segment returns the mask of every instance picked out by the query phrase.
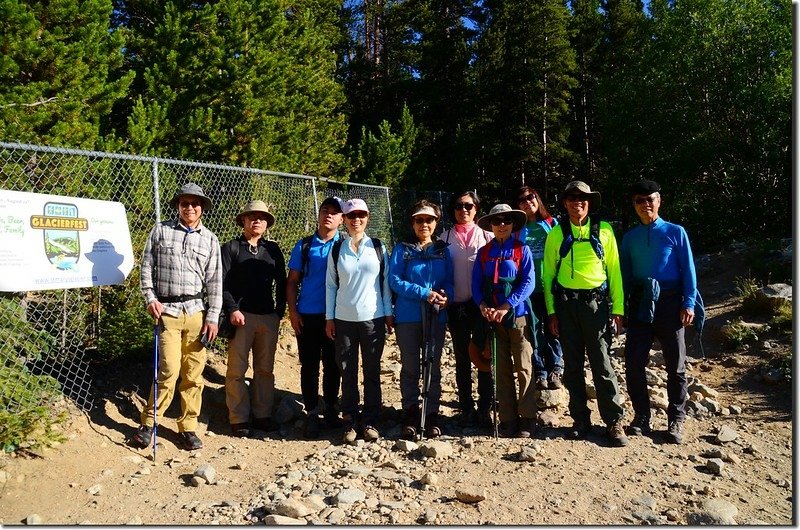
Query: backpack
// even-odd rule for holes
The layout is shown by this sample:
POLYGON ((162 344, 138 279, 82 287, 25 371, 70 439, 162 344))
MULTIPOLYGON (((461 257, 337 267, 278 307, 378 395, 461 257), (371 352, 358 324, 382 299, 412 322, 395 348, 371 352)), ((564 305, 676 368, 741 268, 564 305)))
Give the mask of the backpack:
MULTIPOLYGON (((563 220, 559 225, 561 227, 563 238, 559 251, 559 258, 556 263, 555 274, 555 278, 557 278, 561 266, 561 262, 569 253, 573 244, 577 241, 588 241, 582 238, 577 239, 573 236, 569 219, 568 218, 563 220)), ((599 237, 601 220, 596 216, 590 218, 590 234, 588 240, 598 258, 605 264, 604 255, 604 249, 599 237)))
MULTIPOLYGON (((379 276, 381 288, 382 288, 384 282, 385 268, 382 244, 381 240, 373 237, 371 239, 377 255, 379 263, 379 276)), ((334 273, 337 289, 339 285, 338 268, 338 260, 342 244, 345 239, 340 239, 334 243, 331 252, 333 257, 334 273)))
MULTIPOLYGON (((493 278, 493 285, 497 285, 499 281, 499 263, 508 259, 503 257, 489 257, 489 245, 488 243, 479 250, 479 259, 483 270, 485 270, 485 264, 490 261, 495 261, 495 268, 493 278)), ((512 241, 512 252, 511 261, 513 261, 518 271, 519 271, 521 261, 523 252, 523 244, 517 238, 512 241)))

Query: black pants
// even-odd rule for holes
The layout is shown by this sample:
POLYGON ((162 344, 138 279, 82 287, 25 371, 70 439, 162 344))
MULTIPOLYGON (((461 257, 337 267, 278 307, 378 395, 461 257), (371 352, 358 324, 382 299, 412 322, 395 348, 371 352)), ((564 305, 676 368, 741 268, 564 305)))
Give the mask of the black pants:
POLYGON ((667 372, 668 421, 684 421, 688 393, 685 370, 686 352, 683 327, 680 320, 680 312, 682 301, 680 294, 672 294, 661 298, 655 305, 654 323, 645 323, 630 319, 628 325, 626 339, 625 353, 627 388, 636 415, 650 417, 650 404, 645 372, 654 338, 658 339, 661 344, 667 372))
MULTIPOLYGON (((482 317, 479 308, 472 300, 462 303, 454 304, 448 308, 448 328, 451 335, 456 365, 456 381, 460 411, 474 409, 474 402, 472 392, 472 364, 470 360, 468 348, 476 326, 481 324, 482 317)), ((487 410, 491 407, 492 389, 491 373, 478 371, 478 410, 487 410)))
POLYGON ((325 332, 325 322, 324 314, 301 314, 304 323, 301 334, 297 336, 297 340, 301 367, 300 375, 301 391, 306 411, 311 411, 318 407, 319 388, 320 360, 323 366, 322 395, 326 408, 336 406, 339 390, 341 377, 335 356, 335 343, 328 338, 325 332))

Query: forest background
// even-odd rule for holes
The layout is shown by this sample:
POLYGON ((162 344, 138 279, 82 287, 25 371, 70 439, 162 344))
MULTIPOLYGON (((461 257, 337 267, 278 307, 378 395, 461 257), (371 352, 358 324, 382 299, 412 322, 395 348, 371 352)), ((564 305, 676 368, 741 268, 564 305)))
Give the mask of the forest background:
POLYGON ((625 190, 635 179, 652 178, 664 186, 665 216, 686 226, 697 248, 708 250, 736 239, 791 236, 792 4, 787 0, 553 0, 68 0, 40 1, 0 0, 0 140, 209 161, 388 186, 395 190, 478 190, 487 204, 510 200, 520 183, 535 185, 551 206, 567 181, 581 178, 603 192, 605 213, 622 219, 632 216, 625 190))

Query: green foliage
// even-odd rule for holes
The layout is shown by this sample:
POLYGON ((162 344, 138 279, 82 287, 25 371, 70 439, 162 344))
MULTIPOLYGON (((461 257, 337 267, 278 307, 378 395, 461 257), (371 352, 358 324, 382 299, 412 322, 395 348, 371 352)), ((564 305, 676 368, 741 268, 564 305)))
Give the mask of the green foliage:
POLYGON ((362 132, 362 139, 358 147, 355 164, 360 182, 391 187, 402 186, 414 149, 417 132, 414 122, 408 107, 404 108, 395 134, 390 125, 385 119, 380 125, 378 135, 374 134, 365 128, 362 132))
POLYGON ((153 320, 146 311, 139 289, 139 270, 138 267, 123 285, 110 286, 101 288, 101 301, 99 338, 98 351, 100 358, 106 360, 130 354, 138 354, 146 352, 152 347, 152 334, 153 320))
POLYGON ((740 318, 732 322, 730 322, 721 328, 721 332, 722 346, 728 349, 736 349, 750 342, 758 340, 758 335, 754 326, 749 326, 744 324, 740 318))
POLYGON ((780 331, 791 331, 793 324, 793 307, 789 304, 783 304, 776 309, 770 323, 771 326, 780 331))
POLYGON ((109 31, 108 25, 112 7, 111 0, 59 0, 48 2, 21 2, 17 0, 1 0, 0 5, 0 32, 3 36, 0 60, 0 140, 94 148, 99 144, 103 125, 109 116, 113 104, 124 96, 133 75, 125 72, 112 73, 122 62, 123 41, 118 33, 109 31))

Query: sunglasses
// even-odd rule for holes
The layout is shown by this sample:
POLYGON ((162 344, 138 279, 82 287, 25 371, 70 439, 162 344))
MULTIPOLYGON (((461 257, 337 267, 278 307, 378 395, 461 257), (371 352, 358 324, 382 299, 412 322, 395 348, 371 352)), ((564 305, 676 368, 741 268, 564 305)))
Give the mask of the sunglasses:
POLYGON ((251 222, 265 222, 267 221, 267 217, 262 215, 246 215, 248 216, 244 216, 251 222))
POLYGON ((475 203, 456 203, 454 207, 455 210, 460 210, 471 211, 475 205, 473 204, 475 203))
POLYGON ((656 197, 637 197, 634 202, 638 205, 645 204, 645 203, 652 204, 656 201, 656 197))
POLYGON ((528 194, 526 195, 518 198, 518 203, 531 202, 535 200, 535 195, 533 194, 528 194))
POLYGON ((512 218, 508 217, 497 217, 491 220, 491 225, 495 226, 504 225, 510 225, 514 224, 512 218))
POLYGON ((368 212, 362 211, 354 211, 356 212, 351 212, 345 215, 346 218, 352 220, 352 219, 361 218, 365 218, 368 216, 368 212))
POLYGON ((202 205, 201 201, 197 200, 193 200, 195 201, 180 201, 179 206, 183 208, 195 207, 199 207, 202 205))
POLYGON ((434 217, 420 217, 418 216, 414 218, 414 223, 418 225, 427 224, 431 224, 435 223, 437 219, 434 217))
POLYGON ((587 195, 569 195, 565 197, 565 200, 572 202, 578 202, 576 201, 586 202, 590 199, 587 195))

